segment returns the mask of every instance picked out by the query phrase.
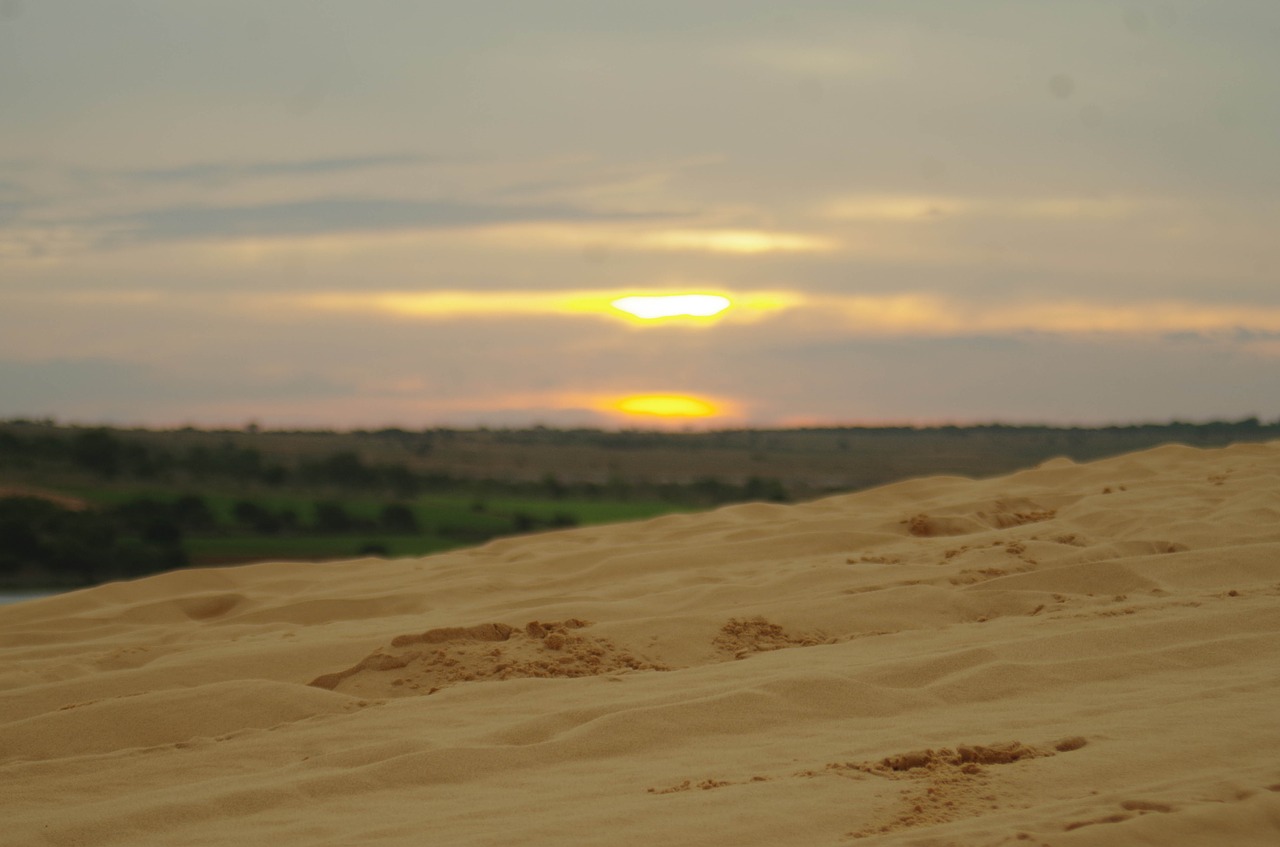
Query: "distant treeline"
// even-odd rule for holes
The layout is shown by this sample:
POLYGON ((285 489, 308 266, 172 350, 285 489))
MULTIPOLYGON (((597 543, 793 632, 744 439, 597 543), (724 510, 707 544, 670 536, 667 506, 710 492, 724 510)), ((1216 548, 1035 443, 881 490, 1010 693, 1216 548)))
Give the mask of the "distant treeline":
MULTIPOLYGON (((339 449, 322 456, 282 457, 226 440, 212 445, 195 444, 177 450, 150 443, 135 432, 123 433, 103 427, 87 429, 31 428, 19 426, 0 430, 0 468, 21 471, 69 471, 89 474, 98 479, 190 484, 225 483, 305 490, 329 489, 341 492, 385 493, 398 498, 411 498, 424 493, 467 493, 556 498, 614 499, 653 498, 693 505, 712 505, 753 500, 789 501, 786 486, 778 479, 752 475, 739 484, 707 475, 684 483, 639 483, 616 477, 604 483, 562 480, 551 470, 535 481, 465 477, 438 470, 414 470, 405 462, 376 462, 365 459, 354 449, 339 449)), ((414 436, 416 456, 429 452, 433 438, 451 439, 456 431, 442 430, 414 436)), ((372 435, 402 440, 413 435, 402 430, 384 430, 372 435)))
POLYGON ((444 438, 484 433, 496 443, 531 445, 593 445, 613 450, 704 449, 807 451, 819 444, 849 446, 852 438, 886 439, 906 436, 924 440, 933 437, 991 437, 1015 436, 1021 439, 1061 436, 1103 442, 1114 439, 1145 441, 1224 444, 1243 439, 1280 438, 1280 419, 1268 424, 1253 416, 1234 421, 1149 423, 1090 427, 1071 427, 993 423, 969 425, 904 426, 799 427, 783 429, 734 429, 676 433, 664 431, 530 428, 521 429, 429 430, 419 433, 398 429, 357 432, 379 438, 444 438))
POLYGON ((143 480, 160 479, 182 473, 196 479, 223 478, 280 485, 296 475, 304 475, 312 481, 333 479, 340 485, 369 482, 377 471, 364 467, 355 453, 337 453, 328 461, 295 470, 266 459, 258 449, 239 447, 227 441, 212 447, 196 444, 178 452, 147 444, 136 438, 123 437, 107 427, 81 430, 35 430, 25 435, 11 430, 0 430, 0 465, 20 469, 38 468, 42 465, 61 465, 109 480, 125 476, 143 480))
POLYGON ((477 543, 506 535, 577 526, 579 520, 566 510, 541 518, 522 510, 495 513, 481 501, 473 502, 467 519, 438 522, 427 527, 416 509, 402 503, 385 503, 373 517, 358 514, 343 502, 332 500, 280 505, 241 499, 232 504, 229 519, 220 518, 202 495, 184 494, 172 498, 136 497, 105 508, 73 508, 41 497, 21 496, 0 497, 0 585, 81 586, 108 580, 144 576, 189 564, 189 540, 216 537, 347 537, 347 544, 333 548, 335 556, 387 555, 386 547, 374 539, 387 536, 412 536, 429 532, 455 545, 477 543))
POLYGON ((80 475, 100 481, 136 481, 195 487, 242 487, 379 494, 405 499, 426 493, 466 493, 547 498, 654 499, 694 506, 762 499, 780 501, 866 487, 925 474, 995 475, 1061 455, 1085 461, 1171 442, 1207 447, 1280 438, 1280 421, 1266 424, 1252 417, 1236 421, 1131 425, 1090 428, 992 424, 979 426, 814 428, 696 432, 561 430, 539 427, 512 430, 390 429, 344 433, 235 430, 209 432, 191 429, 160 431, 60 426, 50 422, 0 421, 0 475, 21 481, 80 475))
POLYGON ((0 499, 0 581, 17 583, 30 582, 38 585, 65 586, 87 585, 110 579, 141 576, 182 566, 187 563, 180 523, 167 519, 159 520, 142 510, 73 510, 47 500, 31 497, 8 497, 0 499))

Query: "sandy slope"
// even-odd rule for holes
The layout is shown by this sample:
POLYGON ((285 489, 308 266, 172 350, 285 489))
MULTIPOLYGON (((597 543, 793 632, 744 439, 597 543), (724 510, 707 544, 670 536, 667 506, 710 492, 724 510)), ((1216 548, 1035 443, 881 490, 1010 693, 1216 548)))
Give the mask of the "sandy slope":
POLYGON ((926 479, 798 506, 743 505, 700 515, 527 537, 419 560, 264 565, 176 573, 0 609, 0 843, 17 845, 832 844, 1280 844, 1280 442, 1210 451, 1172 446, 1083 466, 1060 460, 1000 480, 926 479))

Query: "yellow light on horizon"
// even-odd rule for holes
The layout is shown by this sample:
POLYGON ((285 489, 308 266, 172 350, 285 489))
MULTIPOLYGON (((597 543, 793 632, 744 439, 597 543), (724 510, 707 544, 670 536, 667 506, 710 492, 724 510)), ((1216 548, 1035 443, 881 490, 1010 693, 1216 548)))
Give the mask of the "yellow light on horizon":
POLYGON ((631 415, 670 418, 694 418, 711 417, 720 414, 720 406, 709 400, 687 395, 633 395, 614 400, 608 404, 609 409, 631 415))
POLYGON ((679 294, 675 295, 634 295, 613 300, 610 305, 619 310, 643 320, 655 320, 674 317, 712 317, 728 309, 732 304, 729 298, 719 295, 697 294, 679 294))
POLYGON ((332 292, 297 295, 257 295, 239 298, 247 307, 303 308, 328 312, 363 312, 426 320, 501 318, 532 316, 598 315, 642 325, 671 321, 703 327, 726 319, 738 322, 753 322, 773 313, 803 305, 806 299, 798 294, 782 292, 710 293, 611 290, 479 291, 442 290, 421 292, 401 291, 332 292))

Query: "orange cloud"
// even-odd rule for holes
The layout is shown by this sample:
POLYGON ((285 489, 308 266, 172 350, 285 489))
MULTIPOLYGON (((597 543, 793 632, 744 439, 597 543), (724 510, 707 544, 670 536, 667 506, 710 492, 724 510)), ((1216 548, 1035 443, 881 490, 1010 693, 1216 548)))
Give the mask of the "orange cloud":
POLYGON ((831 239, 815 236, 795 233, 739 229, 679 229, 640 233, 630 239, 634 249, 652 249, 678 251, 699 251, 746 255, 776 252, 827 252, 837 248, 837 243, 831 239))
POLYGON ((1045 301, 1034 303, 1002 305, 974 304, 932 295, 905 295, 817 298, 814 302, 828 312, 842 315, 852 327, 869 334, 965 335, 979 333, 1040 332, 1068 334, 1154 334, 1177 332, 1224 332, 1242 328, 1268 332, 1280 332, 1280 308, 1204 304, 1172 300, 1127 304, 1110 304, 1082 301, 1045 301))
POLYGON ((840 244, 832 238, 797 232, 721 227, 695 227, 668 229, 642 229, 593 224, 515 224, 487 227, 456 235, 486 241, 497 241, 508 247, 519 249, 544 248, 577 250, 588 249, 636 252, 700 252, 743 256, 770 253, 804 253, 827 252, 839 249, 840 244))
POLYGON ((1110 220, 1131 217, 1138 213, 1169 205, 1153 201, 1119 196, 1099 197, 1059 196, 1032 198, 993 198, 922 194, 863 194, 841 197, 828 202, 819 209, 822 216, 831 220, 865 222, 923 222, 959 217, 1013 218, 1066 220, 1110 220))

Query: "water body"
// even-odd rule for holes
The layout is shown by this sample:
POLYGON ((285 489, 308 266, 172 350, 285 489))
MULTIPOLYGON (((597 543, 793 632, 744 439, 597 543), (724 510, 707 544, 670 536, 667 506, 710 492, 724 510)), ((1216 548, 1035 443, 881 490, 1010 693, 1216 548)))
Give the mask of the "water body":
POLYGON ((0 606, 8 605, 21 602, 52 596, 61 592, 49 591, 0 591, 0 606))

